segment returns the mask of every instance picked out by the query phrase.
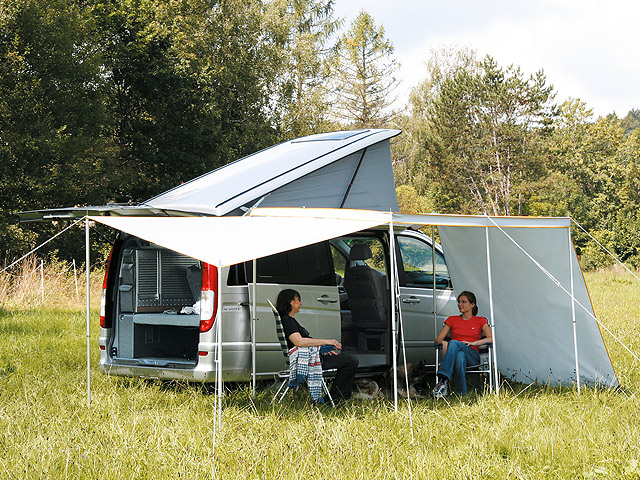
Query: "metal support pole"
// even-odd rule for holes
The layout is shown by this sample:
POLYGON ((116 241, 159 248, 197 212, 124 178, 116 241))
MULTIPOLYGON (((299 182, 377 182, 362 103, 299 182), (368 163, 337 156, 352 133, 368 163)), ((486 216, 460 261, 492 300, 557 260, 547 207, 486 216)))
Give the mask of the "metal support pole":
POLYGON ((76 266, 75 257, 72 262, 74 274, 74 280, 76 293, 76 297, 79 297, 79 292, 77 274, 77 270, 76 266))
POLYGON ((45 297, 44 292, 44 268, 43 261, 41 258, 40 264, 41 276, 40 274, 41 280, 41 295, 42 303, 44 304, 45 297))
POLYGON ((572 323, 574 347, 575 363, 576 379, 578 394, 580 394, 581 388, 580 379, 579 362, 577 340, 577 330, 575 306, 574 286, 573 263, 574 248, 572 242, 570 229, 568 229, 569 258, 570 276, 571 307, 572 313, 572 323))
POLYGON ((256 287, 257 281, 257 263, 255 257, 253 260, 253 282, 252 289, 253 293, 252 310, 251 340, 252 356, 252 394, 255 399, 256 392, 256 331, 257 309, 256 287))
POLYGON ((438 378, 437 375, 437 370, 439 359, 438 351, 435 344, 435 340, 438 334, 437 315, 437 301, 436 278, 436 261, 435 238, 435 226, 431 224, 431 233, 432 255, 432 279, 433 283, 432 290, 432 295, 434 336, 434 349, 436 349, 435 353, 435 382, 437 383, 438 378))
POLYGON ((393 215, 390 211, 389 234, 389 248, 391 265, 390 272, 390 301, 391 313, 392 335, 392 362, 393 374, 394 396, 394 406, 396 413, 398 410, 398 400, 397 355, 397 341, 396 318, 395 278, 395 253, 393 225, 393 215))
POLYGON ((91 354, 90 345, 90 261, 89 220, 85 216, 85 257, 86 279, 86 335, 87 357, 87 407, 90 407, 91 399, 91 383, 90 360, 90 352, 91 354))
POLYGON ((495 324, 493 300, 492 283, 491 263, 490 256, 489 227, 485 227, 487 264, 488 284, 490 308, 490 314, 493 342, 493 361, 495 384, 495 389, 496 395, 499 391, 498 373, 497 360, 496 326, 495 324))
MULTIPOLYGON (((218 348, 217 355, 218 358, 217 363, 217 372, 218 416, 218 425, 220 429, 222 426, 222 406, 223 384, 223 369, 222 340, 222 326, 223 314, 222 291, 222 267, 218 266, 218 294, 217 292, 218 300, 217 339, 218 348)), ((222 262, 218 262, 220 266, 222 262)))

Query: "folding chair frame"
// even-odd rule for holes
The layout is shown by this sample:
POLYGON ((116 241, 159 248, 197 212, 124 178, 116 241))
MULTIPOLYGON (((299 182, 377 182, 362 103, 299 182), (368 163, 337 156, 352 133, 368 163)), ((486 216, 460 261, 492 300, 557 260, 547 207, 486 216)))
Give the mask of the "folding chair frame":
MULTIPOLYGON (((286 394, 291 388, 288 383, 289 377, 289 349, 285 337, 280 316, 270 299, 267 300, 273 312, 276 326, 276 331, 286 363, 286 369, 279 372, 277 377, 282 381, 271 402, 272 405, 279 395, 278 403, 280 403, 286 394), (284 387, 284 391, 280 394, 284 387)), ((323 390, 333 407, 335 408, 335 404, 324 378, 324 373, 336 372, 335 368, 330 370, 323 370, 322 385, 323 390)))
MULTIPOLYGON (((470 373, 478 373, 488 377, 489 381, 489 390, 492 394, 494 391, 494 384, 495 386, 493 371, 493 351, 492 353, 493 343, 488 343, 479 347, 480 351, 480 363, 475 365, 468 365, 465 370, 465 374, 470 373), (487 347, 485 351, 483 347, 487 347)), ((437 372, 440 364, 439 357, 440 353, 442 350, 442 345, 437 344, 435 345, 436 351, 436 358, 435 362, 436 380, 437 382, 437 372)))

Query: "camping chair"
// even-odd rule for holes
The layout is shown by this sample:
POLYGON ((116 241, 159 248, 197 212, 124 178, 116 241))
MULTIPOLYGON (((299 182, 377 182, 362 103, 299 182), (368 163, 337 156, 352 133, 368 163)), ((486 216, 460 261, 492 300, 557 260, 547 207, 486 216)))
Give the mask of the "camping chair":
MULTIPOLYGON (((280 316, 272 302, 268 298, 267 300, 274 315, 277 336, 280 343, 283 354, 285 358, 285 369, 278 372, 278 379, 282 381, 270 404, 273 404, 276 399, 280 395, 278 402, 279 404, 290 389, 289 382, 289 368, 290 364, 289 355, 289 349, 286 340, 280 316)), ((335 404, 324 379, 324 373, 335 372, 335 369, 331 370, 323 370, 322 386, 323 390, 333 407, 335 408, 335 404)))
MULTIPOLYGON (((472 373, 482 374, 485 379, 488 379, 490 392, 493 392, 494 388, 493 356, 493 343, 488 343, 478 347, 480 356, 480 362, 475 365, 466 365, 465 374, 472 373)), ((436 382, 437 380, 437 373, 439 366, 439 357, 442 350, 442 344, 435 344, 436 352, 435 370, 436 372, 436 382)), ((451 337, 446 337, 445 340, 450 341, 451 337)))

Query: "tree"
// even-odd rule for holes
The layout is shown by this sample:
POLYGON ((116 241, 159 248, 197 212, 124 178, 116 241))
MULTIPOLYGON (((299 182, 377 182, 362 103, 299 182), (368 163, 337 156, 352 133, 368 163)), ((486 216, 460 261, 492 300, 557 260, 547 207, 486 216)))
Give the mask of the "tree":
POLYGON ((503 70, 489 55, 480 61, 473 62, 463 53, 446 68, 435 68, 431 65, 432 77, 421 85, 428 90, 422 94, 415 92, 412 98, 415 115, 421 117, 424 130, 420 135, 422 159, 419 163, 429 171, 429 179, 439 185, 447 208, 456 211, 481 212, 509 215, 515 212, 521 214, 526 213, 526 202, 537 181, 544 175, 545 152, 543 138, 551 117, 553 92, 542 71, 525 78, 520 69, 511 66, 503 70))
POLYGON ((163 2, 128 0, 98 3, 93 10, 96 26, 94 42, 100 46, 105 91, 111 121, 107 135, 114 142, 107 152, 114 198, 119 201, 140 201, 265 146, 275 138, 274 122, 270 117, 268 92, 272 69, 270 44, 264 31, 262 3, 258 1, 221 0, 213 3, 203 0, 163 2))
POLYGON ((393 56, 394 48, 391 42, 385 38, 384 27, 375 25, 373 16, 362 10, 351 25, 350 29, 338 41, 335 67, 336 83, 334 90, 336 108, 333 112, 339 120, 346 121, 355 128, 379 127, 385 125, 392 117, 388 109, 394 100, 392 93, 399 83, 395 75, 398 68, 397 62, 393 56))
MULTIPOLYGON (((638 250, 640 235, 637 212, 640 207, 640 171, 638 167, 640 155, 640 136, 636 131, 626 134, 622 122, 614 115, 592 120, 593 114, 583 101, 570 99, 559 107, 552 134, 549 139, 549 149, 555 174, 559 180, 556 185, 545 192, 547 202, 565 206, 562 216, 567 212, 624 261, 639 263, 638 250)), ((575 231, 574 239, 587 267, 600 267, 612 263, 613 259, 599 253, 599 247, 579 231, 575 231)))
POLYGON ((640 128, 640 110, 636 109, 633 109, 628 112, 627 116, 622 119, 621 125, 625 132, 625 135, 629 135, 634 131, 640 128))
POLYGON ((17 226, 8 215, 16 211, 84 204, 141 201, 210 170, 274 143, 278 136, 280 98, 274 98, 283 67, 280 56, 283 43, 270 13, 274 3, 257 0, 105 0, 97 2, 23 0, 0 3, 0 207, 0 243, 14 252, 23 251, 56 227, 37 225, 29 236, 30 226, 17 226))
POLYGON ((92 47, 85 39, 92 21, 84 9, 73 0, 54 0, 50 2, 26 0, 18 2, 0 2, 0 250, 7 256, 26 250, 36 242, 48 237, 56 227, 49 225, 42 226, 18 225, 12 214, 19 210, 76 203, 79 196, 90 202, 93 195, 85 190, 84 170, 95 161, 94 147, 98 144, 104 115, 99 84, 100 69, 92 47))
POLYGON ((287 0, 285 14, 287 32, 282 55, 285 60, 283 67, 283 99, 287 105, 282 120, 282 136, 288 138, 307 135, 329 127, 328 110, 328 92, 326 85, 330 76, 330 66, 335 51, 327 46, 327 42, 343 22, 333 18, 334 0, 287 0))

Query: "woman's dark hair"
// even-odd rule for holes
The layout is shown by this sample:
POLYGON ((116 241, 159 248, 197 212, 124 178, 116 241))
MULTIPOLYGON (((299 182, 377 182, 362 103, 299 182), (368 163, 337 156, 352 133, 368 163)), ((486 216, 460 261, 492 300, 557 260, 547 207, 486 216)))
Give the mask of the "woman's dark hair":
POLYGON ((288 315, 291 311, 291 301, 295 300, 295 298, 301 298, 299 292, 295 290, 291 289, 283 289, 278 295, 276 302, 276 309, 280 315, 288 315))
POLYGON ((469 291, 463 291, 458 295, 457 300, 459 301, 462 296, 465 296, 470 303, 474 304, 474 306, 472 310, 472 316, 476 316, 478 312, 477 302, 475 294, 469 291))

